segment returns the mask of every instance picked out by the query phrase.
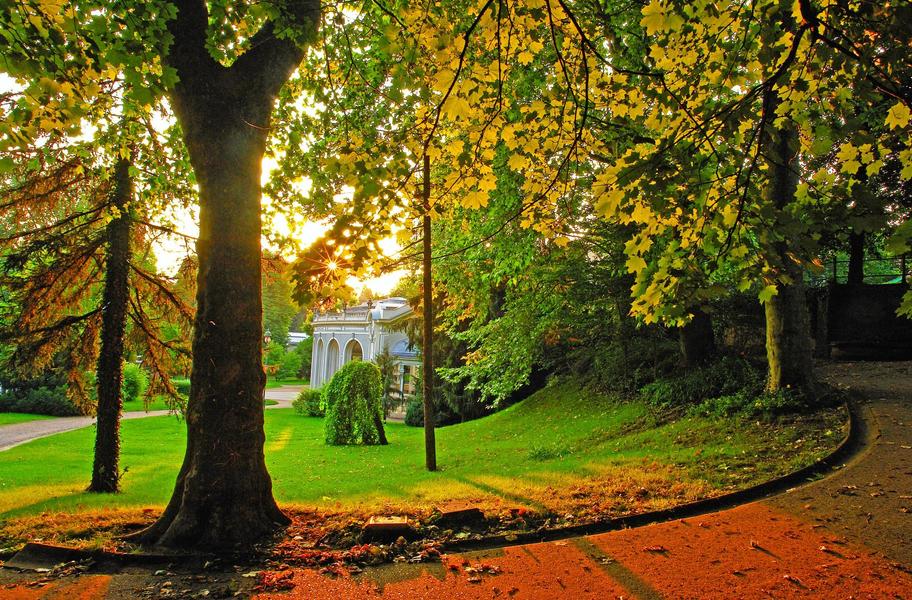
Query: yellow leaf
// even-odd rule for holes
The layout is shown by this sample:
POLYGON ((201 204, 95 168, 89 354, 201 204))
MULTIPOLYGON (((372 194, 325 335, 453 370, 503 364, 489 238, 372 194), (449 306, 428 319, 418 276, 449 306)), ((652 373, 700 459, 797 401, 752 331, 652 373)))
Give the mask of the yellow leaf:
POLYGON ((858 155, 858 149, 852 144, 847 142, 842 144, 839 151, 835 157, 842 162, 845 162, 856 159, 858 155))
POLYGON ((464 98, 451 96, 447 100, 442 109, 442 112, 447 116, 454 120, 463 117, 468 117, 471 113, 471 108, 468 102, 464 98))
POLYGON ((534 59, 534 55, 528 50, 523 50, 525 51, 520 52, 517 59, 521 65, 527 65, 531 63, 534 59))
POLYGON ((642 13, 643 17, 640 23, 642 27, 646 28, 647 35, 653 35, 663 30, 665 26, 666 17, 664 8, 658 0, 652 0, 649 4, 643 8, 642 13))
POLYGON ((432 89, 442 93, 446 92, 452 84, 455 76, 454 72, 449 69, 443 69, 435 76, 431 84, 432 89))
POLYGON ((479 182, 478 185, 479 190, 486 193, 491 191, 495 189, 497 185, 497 180, 493 173, 494 172, 487 172, 482 178, 479 182))
POLYGON ((471 192, 470 192, 463 198, 462 203, 463 206, 470 209, 477 209, 486 206, 488 202, 488 194, 485 192, 476 190, 471 192))
POLYGON ((632 273, 636 273, 640 272, 646 268, 647 264, 643 258, 639 256, 630 256, 627 261, 626 264, 628 271, 632 273))
POLYGON ((844 161, 842 165, 841 171, 848 174, 853 175, 857 173, 861 165, 860 161, 854 160, 844 161))
POLYGON ((528 165, 529 161, 525 156, 518 154, 512 154, 508 160, 508 166, 512 169, 518 171, 524 169, 528 165))
POLYGON ((892 107, 888 113, 885 123, 887 125, 892 129, 897 128, 905 128, 909 123, 912 112, 910 112, 910 108, 901 102, 899 102, 892 107))
POLYGON ((610 217, 615 215, 619 205, 625 194, 623 190, 617 189, 608 189, 602 194, 598 196, 595 206, 597 213, 605 217, 610 217))

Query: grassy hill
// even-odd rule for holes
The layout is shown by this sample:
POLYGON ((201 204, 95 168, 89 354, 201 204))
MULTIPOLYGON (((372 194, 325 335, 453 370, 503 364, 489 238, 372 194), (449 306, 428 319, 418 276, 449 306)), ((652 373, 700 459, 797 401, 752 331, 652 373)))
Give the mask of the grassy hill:
MULTIPOLYGON (((438 430, 438 473, 424 471, 422 430, 388 423, 389 447, 329 447, 323 444, 322 420, 300 416, 283 409, 266 411, 266 456, 279 503, 339 510, 386 508, 419 511, 438 505, 473 503, 489 509, 522 506, 559 515, 592 516, 661 507, 762 480, 804 464, 823 454, 841 439, 841 416, 834 411, 797 421, 773 424, 697 418, 660 422, 642 403, 621 403, 566 382, 545 388, 524 401, 491 416, 438 430)), ((122 451, 123 493, 113 496, 84 493, 90 470, 94 429, 88 428, 41 439, 0 453, 0 520, 52 511, 74 512, 111 508, 158 508, 168 500, 186 443, 184 424, 172 416, 124 421, 122 451)))

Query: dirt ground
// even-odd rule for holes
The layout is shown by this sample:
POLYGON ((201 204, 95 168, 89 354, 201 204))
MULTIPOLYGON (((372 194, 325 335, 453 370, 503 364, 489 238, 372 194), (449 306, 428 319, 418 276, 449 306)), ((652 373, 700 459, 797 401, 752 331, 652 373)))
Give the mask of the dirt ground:
POLYGON ((833 474, 770 499, 719 512, 643 527, 591 536, 441 557, 439 562, 368 567, 355 574, 329 565, 317 569, 275 564, 264 570, 219 563, 185 573, 178 564, 155 570, 130 569, 101 573, 72 564, 57 573, 17 573, 7 569, 0 570, 0 598, 196 598, 253 597, 262 599, 457 598, 912 598, 912 439, 912 362, 876 363, 821 363, 821 374, 832 383, 852 388, 865 399, 860 408, 864 447, 833 474))

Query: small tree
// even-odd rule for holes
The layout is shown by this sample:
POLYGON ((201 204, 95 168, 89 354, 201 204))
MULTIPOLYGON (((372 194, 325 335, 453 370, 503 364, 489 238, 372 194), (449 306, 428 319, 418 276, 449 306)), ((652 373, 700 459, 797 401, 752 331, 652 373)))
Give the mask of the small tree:
POLYGON ((323 391, 323 401, 326 407, 325 434, 326 443, 332 445, 354 444, 360 442, 365 445, 386 445, 387 441, 382 421, 382 398, 381 375, 376 365, 362 361, 355 361, 347 364, 337 371, 323 391))

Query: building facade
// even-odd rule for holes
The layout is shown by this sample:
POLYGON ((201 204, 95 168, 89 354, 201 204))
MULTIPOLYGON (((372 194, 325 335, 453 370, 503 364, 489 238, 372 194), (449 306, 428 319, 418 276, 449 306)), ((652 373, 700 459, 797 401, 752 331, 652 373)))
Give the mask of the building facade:
POLYGON ((407 335, 398 329, 414 312, 404 298, 395 297, 370 302, 347 308, 340 312, 317 313, 313 320, 313 342, 310 385, 315 389, 327 383, 339 368, 354 360, 374 361, 385 349, 390 353, 395 369, 397 390, 404 396, 412 395, 415 390, 415 379, 420 363, 416 348, 410 345, 407 335))

